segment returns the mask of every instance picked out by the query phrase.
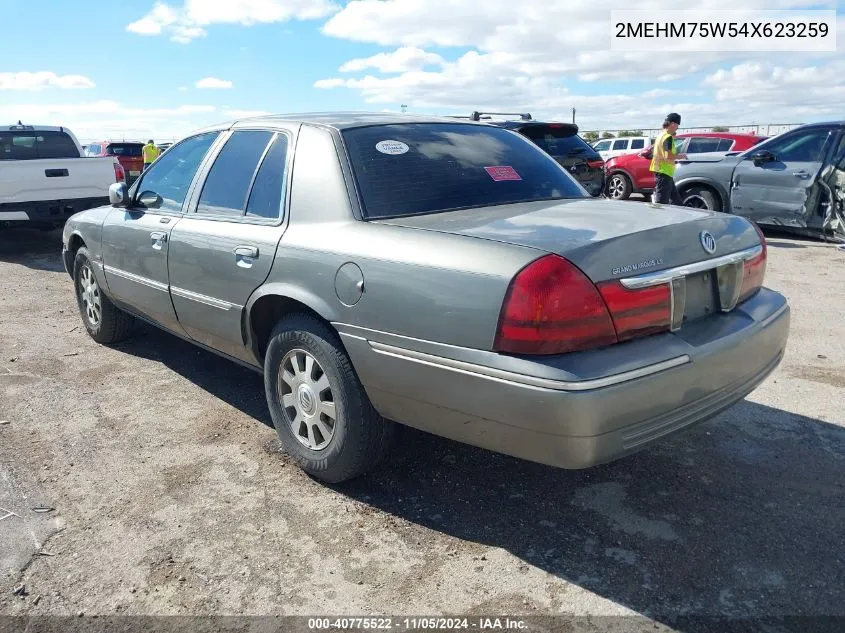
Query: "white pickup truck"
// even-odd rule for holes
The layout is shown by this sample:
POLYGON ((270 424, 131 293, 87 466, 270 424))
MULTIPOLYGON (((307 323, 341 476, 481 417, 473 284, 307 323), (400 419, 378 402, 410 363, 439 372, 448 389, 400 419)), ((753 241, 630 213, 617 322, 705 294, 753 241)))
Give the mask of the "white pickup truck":
POLYGON ((67 218, 80 211, 109 203, 108 190, 111 184, 125 180, 125 171, 115 157, 89 158, 83 156, 80 143, 68 128, 24 125, 20 123, 10 126, 0 126, 0 228, 18 225, 32 226, 49 230, 63 225, 67 218))

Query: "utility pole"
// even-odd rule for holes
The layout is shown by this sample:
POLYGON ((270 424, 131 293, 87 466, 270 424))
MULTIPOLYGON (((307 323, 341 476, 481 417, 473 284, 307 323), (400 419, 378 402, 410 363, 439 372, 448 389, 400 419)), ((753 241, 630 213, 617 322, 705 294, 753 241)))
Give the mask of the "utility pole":
POLYGON ((572 116, 572 123, 575 124, 575 116, 576 110, 573 106, 573 108, 571 108, 572 116))
POLYGON ((400 105, 401 111, 402 113, 406 113, 407 111, 408 106, 406 104, 402 104, 400 105))

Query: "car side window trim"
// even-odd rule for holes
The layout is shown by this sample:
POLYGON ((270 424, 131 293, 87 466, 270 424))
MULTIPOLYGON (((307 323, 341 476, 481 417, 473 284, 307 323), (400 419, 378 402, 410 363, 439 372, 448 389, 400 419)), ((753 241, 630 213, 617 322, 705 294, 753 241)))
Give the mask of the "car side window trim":
POLYGON ((213 147, 198 171, 197 178, 193 184, 187 200, 188 204, 183 213, 189 217, 209 221, 270 226, 279 226, 287 222, 289 211, 291 178, 298 134, 287 128, 244 127, 226 130, 222 135, 219 146, 213 147), (239 216, 206 214, 198 210, 202 187, 211 171, 215 161, 232 134, 242 131, 265 131, 272 132, 273 136, 264 151, 252 177, 245 201, 244 214, 239 216), (273 144, 279 135, 285 135, 287 143, 287 151, 285 159, 284 196, 280 204, 280 215, 276 218, 265 218, 244 215, 248 204, 257 175, 273 144))

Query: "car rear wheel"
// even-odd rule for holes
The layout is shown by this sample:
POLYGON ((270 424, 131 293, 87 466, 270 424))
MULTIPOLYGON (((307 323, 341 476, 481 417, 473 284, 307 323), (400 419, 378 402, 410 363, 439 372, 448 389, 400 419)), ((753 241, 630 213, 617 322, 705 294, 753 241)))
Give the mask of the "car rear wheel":
POLYGON ((624 200, 629 198, 632 192, 632 184, 629 178, 623 174, 619 173, 615 173, 609 177, 606 188, 608 197, 617 200, 624 200))
POLYGON ((134 324, 134 317, 116 307, 103 292, 95 275, 87 248, 81 247, 76 254, 74 262, 74 283, 77 302, 84 325, 89 335, 98 343, 109 344, 121 341, 130 335, 134 324))
POLYGON ((293 314, 282 318, 271 335, 265 358, 265 391, 273 423, 285 452, 309 475, 329 483, 339 483, 362 475, 377 465, 388 452, 393 432, 393 423, 381 417, 372 406, 336 333, 322 321, 305 314, 293 314))
POLYGON ((722 204, 717 194, 712 190, 706 187, 693 186, 685 190, 681 195, 684 206, 718 212, 722 212, 722 204))

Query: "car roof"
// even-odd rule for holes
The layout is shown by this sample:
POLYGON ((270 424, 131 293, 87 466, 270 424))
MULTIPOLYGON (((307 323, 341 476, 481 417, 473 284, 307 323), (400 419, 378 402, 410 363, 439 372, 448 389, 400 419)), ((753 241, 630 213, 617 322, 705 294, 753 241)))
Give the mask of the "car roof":
POLYGON ((22 124, 18 124, 6 125, 0 126, 0 130, 5 131, 17 131, 40 132, 52 131, 53 132, 69 132, 69 130, 63 126, 52 126, 32 124, 22 124))
POLYGON ((343 112, 317 112, 282 114, 274 114, 243 118, 203 128, 203 131, 227 129, 234 126, 241 127, 251 125, 273 126, 275 124, 307 124, 327 128, 342 130, 380 125, 426 123, 444 123, 474 125, 479 124, 472 121, 457 121, 453 118, 430 115, 410 114, 406 113, 341 111, 343 112))

